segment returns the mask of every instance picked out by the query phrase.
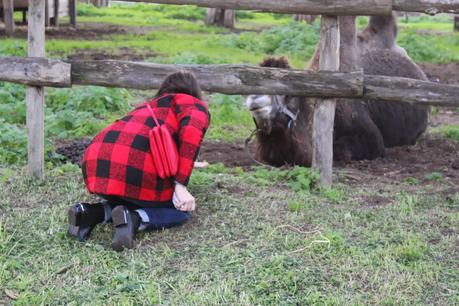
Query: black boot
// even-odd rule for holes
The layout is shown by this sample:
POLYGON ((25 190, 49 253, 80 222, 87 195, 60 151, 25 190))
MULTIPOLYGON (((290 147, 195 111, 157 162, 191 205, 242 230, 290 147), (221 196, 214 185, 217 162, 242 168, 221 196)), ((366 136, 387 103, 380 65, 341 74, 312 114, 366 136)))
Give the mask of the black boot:
POLYGON ((135 234, 139 227, 141 222, 140 217, 137 212, 131 211, 124 206, 120 205, 112 209, 112 218, 115 230, 112 242, 112 248, 117 251, 122 251, 124 248, 131 249, 134 247, 134 242, 135 234))
POLYGON ((105 218, 105 211, 103 203, 92 204, 84 203, 78 203, 78 204, 71 206, 68 212, 68 236, 76 237, 79 241, 83 241, 87 239, 94 227, 98 224, 103 222, 105 218))

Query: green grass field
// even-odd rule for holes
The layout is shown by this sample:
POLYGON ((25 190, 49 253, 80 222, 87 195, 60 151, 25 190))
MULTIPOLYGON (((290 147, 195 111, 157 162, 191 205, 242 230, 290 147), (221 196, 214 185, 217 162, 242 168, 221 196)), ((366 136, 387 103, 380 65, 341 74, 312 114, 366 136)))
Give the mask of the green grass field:
MULTIPOLYGON (((69 89, 46 89, 46 146, 47 182, 26 180, 25 87, 0 82, 0 305, 333 305, 459 305, 459 195, 457 191, 445 196, 444 191, 452 187, 440 173, 426 173, 429 183, 421 185, 415 178, 406 178, 403 182, 350 184, 343 173, 338 172, 334 189, 317 189, 317 175, 304 168, 281 170, 227 168, 218 164, 194 172, 189 190, 197 197, 198 207, 190 222, 180 228, 140 234, 134 250, 117 253, 110 249, 112 225, 99 226, 89 242, 81 243, 66 237, 66 215, 69 205, 82 201, 95 201, 84 188, 79 167, 68 164, 63 165, 54 151, 55 142, 93 136, 102 128, 131 109, 135 104, 153 96, 154 92, 79 86, 69 89), (374 203, 369 199, 383 199, 374 203)), ((46 40, 47 56, 63 59, 84 49, 118 55, 123 47, 137 54, 147 54, 145 61, 181 64, 258 64, 266 54, 287 56, 295 68, 304 68, 319 38, 319 24, 309 25, 292 22, 290 16, 244 12, 238 12, 237 31, 204 26, 205 10, 201 8, 137 4, 116 4, 109 8, 97 9, 88 5, 78 4, 79 23, 129 27, 126 34, 106 34, 96 40, 87 40, 82 37, 46 40)), ((399 42, 417 62, 446 63, 459 61, 459 33, 452 33, 452 22, 448 16, 428 17, 421 16, 400 21, 399 42)), ((209 95, 212 124, 206 138, 211 140, 234 141, 244 139, 253 128, 252 118, 245 108, 242 96, 209 95)), ((0 56, 26 56, 26 40, 0 37, 0 56)), ((459 142, 459 125, 449 124, 430 131, 459 142)), ((364 27, 367 18, 359 18, 359 26, 364 27)))

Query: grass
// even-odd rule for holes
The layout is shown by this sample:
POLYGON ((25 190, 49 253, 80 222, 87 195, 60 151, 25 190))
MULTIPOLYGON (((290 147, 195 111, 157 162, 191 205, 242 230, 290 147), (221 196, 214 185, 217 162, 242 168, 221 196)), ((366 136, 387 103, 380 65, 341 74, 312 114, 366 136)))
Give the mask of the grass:
POLYGON ((439 127, 432 128, 431 127, 430 132, 435 134, 439 134, 448 139, 455 140, 453 141, 459 142, 459 125, 451 124, 448 125, 443 125, 439 127))
MULTIPOLYGON (((408 193, 394 187, 384 193, 394 201, 386 207, 367 207, 361 196, 375 191, 346 186, 346 196, 342 192, 337 202, 329 200, 321 191, 295 191, 292 183, 302 180, 296 174, 284 183, 279 178, 287 179, 284 172, 260 170, 251 173, 215 166, 194 173, 190 188, 199 201, 199 210, 183 228, 141 234, 137 239, 138 245, 135 249, 118 254, 110 249, 111 225, 98 227, 90 241, 81 243, 66 237, 66 210, 71 203, 91 199, 83 188, 80 171, 76 167, 68 165, 52 169, 45 184, 23 180, 21 168, 0 171, 0 293, 0 302, 18 305, 59 304, 80 305, 132 305, 155 304, 192 305, 299 305, 311 304, 332 305, 381 305, 426 304, 451 305, 459 302, 459 288, 455 234, 459 229, 459 194, 449 201, 422 192, 408 193), (3 293, 7 289, 18 296, 13 302, 3 293)), ((299 168, 298 173, 308 171, 299 168)))

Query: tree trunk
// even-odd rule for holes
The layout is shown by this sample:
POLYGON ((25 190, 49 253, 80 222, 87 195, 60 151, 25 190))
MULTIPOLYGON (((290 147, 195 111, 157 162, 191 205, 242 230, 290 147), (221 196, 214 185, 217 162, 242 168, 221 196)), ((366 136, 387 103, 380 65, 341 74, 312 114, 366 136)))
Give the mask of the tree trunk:
POLYGON ((214 25, 229 28, 234 28, 235 20, 235 11, 233 10, 222 9, 216 8, 209 8, 208 10, 207 8, 207 13, 205 23, 208 25, 214 25))
POLYGON ((7 36, 12 36, 14 33, 15 28, 14 17, 14 5, 13 0, 3 0, 3 9, 4 15, 5 31, 7 36))
POLYGON ((92 4, 97 7, 99 8, 100 7, 108 7, 110 3, 109 4, 109 0, 91 0, 92 4))
POLYGON ((454 29, 455 31, 459 31, 459 16, 455 16, 454 21, 454 29))

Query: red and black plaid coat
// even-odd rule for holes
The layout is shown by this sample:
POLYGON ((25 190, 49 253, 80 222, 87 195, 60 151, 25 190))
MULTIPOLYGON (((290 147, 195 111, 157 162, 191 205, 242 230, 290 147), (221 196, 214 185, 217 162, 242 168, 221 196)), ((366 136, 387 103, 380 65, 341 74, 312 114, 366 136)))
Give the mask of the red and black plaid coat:
POLYGON ((210 118, 207 105, 203 102, 191 96, 183 94, 166 94, 159 98, 144 103, 135 109, 122 119, 118 120, 99 133, 93 140, 87 149, 82 160, 82 168, 84 180, 89 192, 104 195, 111 195, 152 202, 169 202, 172 198, 174 181, 187 185, 205 133, 209 125, 210 118), (176 142, 179 155, 179 162, 178 173, 174 178, 162 179, 158 176, 155 170, 149 144, 149 132, 155 125, 146 103, 150 104, 160 124, 165 124, 176 142))

